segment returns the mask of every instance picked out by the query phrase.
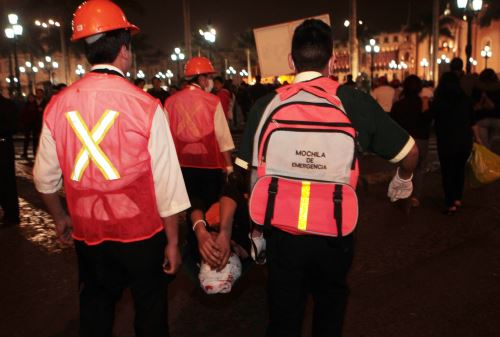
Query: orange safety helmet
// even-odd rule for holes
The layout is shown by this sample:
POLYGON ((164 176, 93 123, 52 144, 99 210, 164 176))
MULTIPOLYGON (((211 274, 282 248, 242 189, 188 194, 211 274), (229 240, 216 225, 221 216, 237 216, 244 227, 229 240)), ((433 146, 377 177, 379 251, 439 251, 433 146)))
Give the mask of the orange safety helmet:
POLYGON ((124 29, 129 30, 133 35, 141 30, 136 26, 130 23, 127 19, 121 8, 111 1, 107 0, 89 0, 82 3, 77 9, 73 15, 72 26, 73 34, 70 41, 74 41, 94 35, 118 29, 124 29))
POLYGON ((194 76, 202 74, 211 74, 215 73, 215 71, 209 59, 208 59, 204 57, 194 57, 189 60, 188 61, 185 66, 185 76, 188 77, 194 76))

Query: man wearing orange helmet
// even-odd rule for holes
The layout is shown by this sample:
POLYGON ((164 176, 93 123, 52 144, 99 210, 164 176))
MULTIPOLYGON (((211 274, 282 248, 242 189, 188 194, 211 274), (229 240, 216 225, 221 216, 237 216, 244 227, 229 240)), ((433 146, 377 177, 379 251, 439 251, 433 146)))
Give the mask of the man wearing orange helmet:
POLYGON ((131 36, 140 29, 129 22, 120 8, 109 0, 89 0, 78 7, 73 18, 73 41, 84 40, 87 60, 93 65, 90 73, 55 96, 48 105, 44 117, 44 124, 34 170, 35 184, 55 221, 57 234, 63 243, 74 241, 80 270, 80 336, 112 336, 115 305, 125 287, 130 287, 135 305, 135 331, 137 336, 168 336, 166 296, 166 282, 179 268, 181 260, 178 244, 177 214, 190 206, 167 121, 160 102, 131 84, 123 77, 131 63, 131 36), (69 216, 63 208, 57 193, 64 181, 69 216))
POLYGON ((203 57, 193 57, 185 65, 185 75, 189 83, 185 89, 168 98, 165 104, 165 109, 168 114, 173 137, 192 207, 188 212, 188 221, 192 226, 193 231, 190 236, 192 242, 197 241, 201 258, 212 267, 222 269, 227 263, 230 253, 231 228, 221 228, 219 233, 215 238, 207 231, 205 217, 205 213, 213 203, 217 202, 224 182, 224 172, 229 173, 233 171, 231 155, 234 145, 220 100, 217 96, 209 93, 211 80, 211 76, 215 71, 210 61, 203 57))

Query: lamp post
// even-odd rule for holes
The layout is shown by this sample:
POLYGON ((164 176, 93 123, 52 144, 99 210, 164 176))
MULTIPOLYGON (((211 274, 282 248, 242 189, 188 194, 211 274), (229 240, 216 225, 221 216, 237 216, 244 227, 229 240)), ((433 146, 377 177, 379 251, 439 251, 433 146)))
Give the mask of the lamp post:
POLYGON ((136 78, 140 78, 144 79, 145 77, 145 73, 140 69, 139 69, 136 75, 136 78))
POLYGON ((45 56, 45 62, 41 61, 38 62, 38 66, 40 69, 44 69, 47 73, 49 78, 50 83, 53 84, 54 82, 53 74, 55 69, 56 71, 59 67, 59 63, 55 61, 49 56, 45 56))
POLYGON ((466 17, 467 21, 467 34, 466 57, 466 70, 467 74, 471 74, 471 66, 470 59, 472 55, 472 27, 473 19, 482 8, 482 0, 457 0, 457 7, 463 11, 466 17))
POLYGON ((167 78, 168 84, 170 87, 171 85, 171 80, 173 76, 174 76, 172 71, 169 69, 168 69, 165 74, 167 78))
POLYGON ((5 34, 8 39, 12 39, 13 41, 14 65, 15 77, 17 80, 10 83, 14 83, 16 90, 16 96, 19 96, 21 92, 20 73, 18 64, 17 45, 17 38, 22 35, 23 31, 23 27, 18 23, 19 17, 15 14, 8 14, 8 18, 10 26, 5 29, 5 34))
POLYGON ((26 61, 24 66, 20 66, 19 69, 21 73, 25 73, 27 75, 28 81, 28 91, 33 94, 33 83, 35 82, 35 78, 36 74, 38 71, 38 67, 34 66, 30 61, 26 61))
POLYGON ((85 70, 81 64, 78 64, 76 70, 75 69, 75 74, 80 78, 82 78, 86 71, 85 70))
POLYGON ((397 69, 401 70, 401 80, 405 79, 404 78, 404 73, 408 67, 408 65, 403 61, 402 61, 398 64, 397 65, 397 69))
POLYGON ((393 79, 397 78, 396 73, 395 73, 398 67, 398 66, 395 60, 393 58, 388 65, 389 69, 391 69, 393 72, 393 79))
POLYGON ((478 63, 476 59, 475 61, 475 59, 471 57, 469 60, 472 66, 475 67, 476 67, 478 63))
POLYGON ((240 77, 247 77, 248 75, 248 74, 247 70, 243 69, 239 72, 240 77))
POLYGON ((14 87, 17 87, 18 82, 19 84, 19 79, 14 76, 11 75, 5 79, 8 84, 10 93, 12 94, 14 90, 14 87))
POLYGON ((69 81, 69 58, 66 41, 64 28, 60 22, 53 19, 48 19, 48 21, 35 20, 35 25, 43 29, 58 28, 59 32, 60 45, 62 57, 64 61, 63 63, 64 67, 65 82, 68 83, 69 81))
POLYGON ((423 58, 420 63, 420 64, 424 69, 424 76, 426 80, 428 79, 427 70, 429 66, 429 63, 427 59, 425 58, 423 58))
POLYGON ((485 59, 485 68, 486 70, 487 66, 488 59, 492 57, 492 53, 491 49, 489 45, 485 45, 481 51, 480 55, 485 59))
POLYGON ((209 46, 208 50, 209 52, 209 59, 211 59, 211 46, 215 43, 216 39, 217 31, 213 28, 209 26, 207 30, 207 31, 200 29, 199 30, 200 35, 203 36, 203 37, 207 42, 209 46))
POLYGON ((231 79, 234 77, 232 76, 237 74, 237 71, 233 68, 235 67, 230 66, 226 69, 226 73, 229 77, 231 79))
POLYGON ((444 63, 448 64, 450 63, 450 59, 444 54, 442 54, 440 58, 437 59, 437 63, 440 65, 441 64, 446 64, 444 63))
POLYGON ((185 59, 185 55, 178 46, 175 48, 174 49, 174 53, 171 54, 171 59, 176 63, 177 67, 177 79, 179 83, 181 78, 180 73, 180 63, 185 59))
POLYGON ((371 72, 371 82, 373 86, 374 61, 374 58, 375 54, 380 52, 380 46, 377 45, 375 39, 370 39, 369 42, 369 44, 365 46, 365 51, 371 55, 371 64, 370 68, 371 72))

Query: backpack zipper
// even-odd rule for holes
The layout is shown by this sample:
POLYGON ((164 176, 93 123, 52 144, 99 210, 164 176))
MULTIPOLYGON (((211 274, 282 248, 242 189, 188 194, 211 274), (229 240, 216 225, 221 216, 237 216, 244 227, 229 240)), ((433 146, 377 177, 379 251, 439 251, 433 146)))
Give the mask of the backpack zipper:
POLYGON ((258 144, 262 143, 262 139, 263 135, 262 130, 266 130, 268 126, 272 121, 273 120, 273 116, 280 110, 288 106, 297 104, 300 105, 309 105, 322 107, 333 108, 338 110, 342 112, 343 114, 342 109, 341 109, 337 106, 331 103, 317 103, 304 101, 300 102, 294 101, 295 102, 291 102, 285 103, 279 106, 272 111, 266 119, 266 120, 261 129, 261 132, 259 136, 259 140, 258 144))
POLYGON ((293 120, 289 120, 273 119, 272 121, 273 123, 288 124, 295 124, 310 125, 321 126, 342 127, 352 127, 354 126, 350 123, 338 122, 319 122, 307 121, 293 120))

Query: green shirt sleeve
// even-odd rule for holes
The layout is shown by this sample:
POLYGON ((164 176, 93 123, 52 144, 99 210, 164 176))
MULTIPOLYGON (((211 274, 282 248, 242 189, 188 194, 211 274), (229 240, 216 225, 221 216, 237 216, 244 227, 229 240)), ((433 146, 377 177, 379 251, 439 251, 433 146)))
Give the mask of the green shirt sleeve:
POLYGON ((359 90, 346 86, 341 86, 336 93, 342 102, 347 114, 358 133, 358 140, 363 151, 373 152, 385 159, 396 162, 402 159, 411 148, 413 141, 407 132, 396 123, 380 106, 371 96, 359 90))
POLYGON ((249 112, 248 117, 242 137, 240 145, 238 149, 236 161, 235 163, 242 168, 247 169, 250 167, 252 160, 252 155, 254 136, 259 124, 262 115, 268 104, 269 104, 276 94, 277 93, 273 92, 263 97, 256 101, 249 112))

